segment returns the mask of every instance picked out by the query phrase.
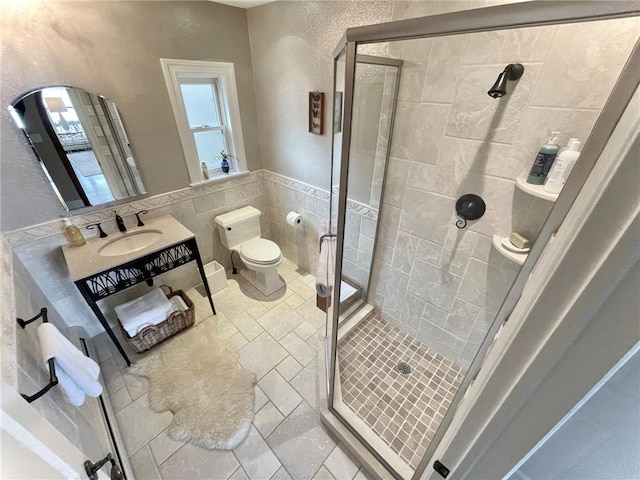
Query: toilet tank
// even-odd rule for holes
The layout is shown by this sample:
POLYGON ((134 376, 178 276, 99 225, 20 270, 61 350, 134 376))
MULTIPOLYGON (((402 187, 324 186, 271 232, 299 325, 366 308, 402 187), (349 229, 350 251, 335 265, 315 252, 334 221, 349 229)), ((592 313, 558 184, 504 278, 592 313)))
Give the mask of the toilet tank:
POLYGON ((257 209, 251 206, 247 206, 215 217, 215 221, 218 226, 219 235, 222 243, 226 248, 231 249, 235 248, 239 244, 254 238, 261 236, 260 218, 261 212, 257 209))

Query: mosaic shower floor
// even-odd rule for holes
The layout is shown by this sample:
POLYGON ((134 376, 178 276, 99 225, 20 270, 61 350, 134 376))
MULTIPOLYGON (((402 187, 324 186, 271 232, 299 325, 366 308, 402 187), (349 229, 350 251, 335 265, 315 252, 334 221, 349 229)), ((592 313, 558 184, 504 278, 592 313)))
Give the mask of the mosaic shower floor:
POLYGON ((404 461, 415 470, 432 440, 464 377, 460 367, 422 344, 376 315, 357 326, 338 347, 342 396, 343 402, 362 420, 404 461), (401 374, 397 369, 399 362, 406 362, 412 369, 411 373, 401 374))

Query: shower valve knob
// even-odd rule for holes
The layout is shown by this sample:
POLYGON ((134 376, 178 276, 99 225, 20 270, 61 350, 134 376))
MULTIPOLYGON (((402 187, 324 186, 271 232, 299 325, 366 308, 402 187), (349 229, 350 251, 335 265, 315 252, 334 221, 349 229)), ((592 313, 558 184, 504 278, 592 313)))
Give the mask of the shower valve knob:
POLYGON ((455 206, 456 210, 456 214, 460 217, 456 222, 456 226, 460 229, 465 228, 469 220, 475 220, 481 218, 484 214, 486 210, 486 204, 480 196, 473 194, 465 194, 458 199, 455 206))

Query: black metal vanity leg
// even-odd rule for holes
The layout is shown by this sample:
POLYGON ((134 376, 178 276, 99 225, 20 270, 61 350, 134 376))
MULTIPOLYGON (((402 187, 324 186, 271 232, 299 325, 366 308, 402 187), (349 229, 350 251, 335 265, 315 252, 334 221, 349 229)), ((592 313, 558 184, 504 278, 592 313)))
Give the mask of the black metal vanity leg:
POLYGON ((129 367, 132 364, 119 341, 99 308, 82 282, 75 282, 76 286, 89 306, 100 322, 106 332, 116 347, 129 367))
POLYGON ((208 283, 201 258, 195 238, 194 237, 192 244, 194 251, 195 255, 195 259, 200 273, 204 288, 205 288, 213 314, 216 315, 216 312, 208 283))

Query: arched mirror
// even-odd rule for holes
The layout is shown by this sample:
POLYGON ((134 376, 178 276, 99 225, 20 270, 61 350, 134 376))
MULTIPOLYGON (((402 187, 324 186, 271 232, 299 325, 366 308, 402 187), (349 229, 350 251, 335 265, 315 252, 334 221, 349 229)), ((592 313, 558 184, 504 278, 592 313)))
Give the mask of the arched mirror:
POLYGON ((47 87, 29 92, 19 98, 9 108, 14 121, 27 137, 52 187, 67 210, 73 210, 120 200, 146 193, 136 162, 132 154, 129 141, 115 104, 104 97, 75 87, 56 86, 47 87))

